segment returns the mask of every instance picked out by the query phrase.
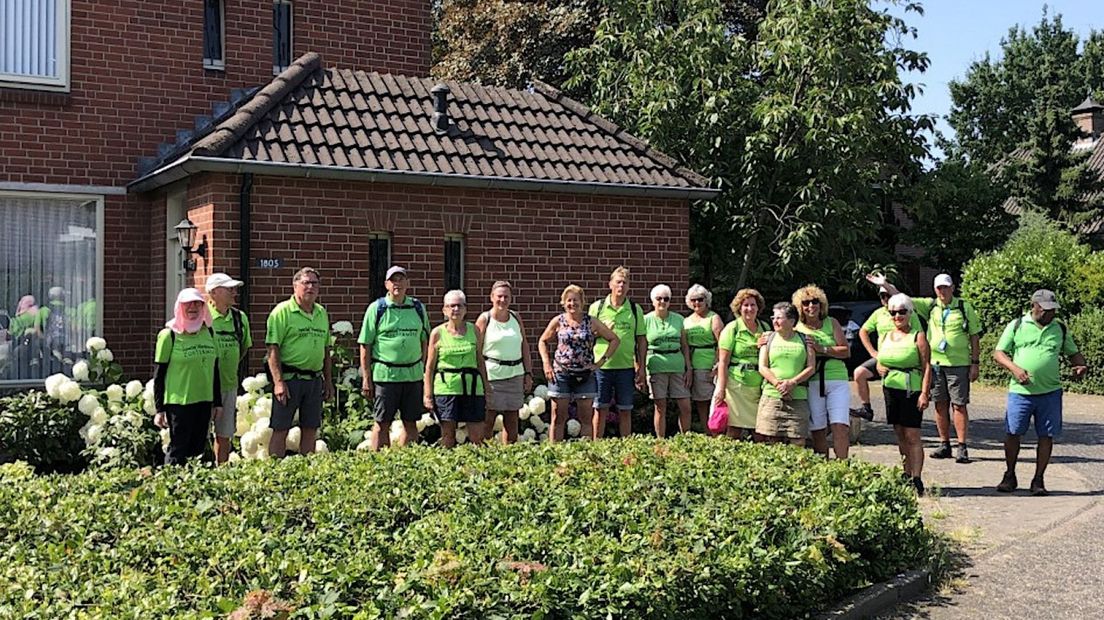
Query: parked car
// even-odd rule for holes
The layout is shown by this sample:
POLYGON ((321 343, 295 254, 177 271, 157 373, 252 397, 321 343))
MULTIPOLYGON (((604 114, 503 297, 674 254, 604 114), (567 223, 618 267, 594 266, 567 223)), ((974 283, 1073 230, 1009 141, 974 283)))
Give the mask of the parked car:
POLYGON ((849 372, 870 358, 859 337, 858 332, 861 326, 880 305, 879 301, 857 301, 853 302, 843 302, 830 304, 829 315, 837 319, 844 330, 850 351, 850 356, 845 362, 849 372))

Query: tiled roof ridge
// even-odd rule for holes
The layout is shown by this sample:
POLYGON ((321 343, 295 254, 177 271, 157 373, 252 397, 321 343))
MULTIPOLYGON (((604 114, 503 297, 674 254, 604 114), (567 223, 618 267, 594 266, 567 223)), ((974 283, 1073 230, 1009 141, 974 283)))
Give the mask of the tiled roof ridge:
POLYGON ((304 81, 309 76, 321 68, 322 58, 317 52, 308 52, 298 58, 264 87, 253 95, 251 99, 239 107, 235 113, 217 126, 213 131, 193 145, 192 153, 198 155, 217 156, 246 134, 253 124, 261 119, 304 81))
POLYGON ((533 80, 534 89, 547 98, 553 100, 572 112, 580 116, 629 145, 641 153, 674 171, 688 181, 702 187, 709 187, 710 179, 681 165, 671 157, 655 149, 646 142, 631 134, 615 123, 597 114, 586 105, 566 95, 560 89, 539 80, 533 80))

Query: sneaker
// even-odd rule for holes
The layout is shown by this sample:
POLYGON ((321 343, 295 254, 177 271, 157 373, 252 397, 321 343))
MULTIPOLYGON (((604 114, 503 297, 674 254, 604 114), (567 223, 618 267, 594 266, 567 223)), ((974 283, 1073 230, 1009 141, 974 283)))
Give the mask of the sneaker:
POLYGON ((946 459, 952 457, 952 452, 951 447, 949 443, 943 443, 939 449, 935 450, 930 453, 930 457, 934 459, 946 459))
POLYGON ((1033 496, 1044 496, 1048 495, 1048 492, 1044 485, 1043 478, 1033 478, 1030 487, 1030 491, 1033 496))
POLYGON ((971 462, 971 460, 968 455, 968 451, 965 444, 959 444, 957 448, 956 463, 963 464, 967 464, 971 462))
POLYGON ((863 403, 862 407, 855 409, 850 409, 850 415, 861 418, 868 421, 873 421, 874 417, 874 413, 869 403, 863 403))
POLYGON ((1001 481, 996 488, 998 492, 1006 493, 1010 493, 1017 489, 1018 485, 1017 479, 1014 472, 1010 471, 1006 471, 1001 481))
POLYGON ((915 489, 918 496, 922 497, 925 493, 925 488, 921 478, 917 477, 912 478, 912 483, 915 489))

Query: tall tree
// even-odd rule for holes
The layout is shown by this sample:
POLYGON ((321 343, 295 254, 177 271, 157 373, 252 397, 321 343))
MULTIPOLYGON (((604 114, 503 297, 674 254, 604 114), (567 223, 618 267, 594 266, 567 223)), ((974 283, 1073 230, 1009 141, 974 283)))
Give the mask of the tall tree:
POLYGON ((714 179, 724 191, 718 201, 694 206, 697 218, 715 233, 695 240, 714 259, 712 285, 733 289, 751 281, 764 288, 780 287, 795 277, 829 283, 850 279, 872 259, 885 258, 879 243, 886 194, 892 196, 919 171, 919 159, 928 153, 921 132, 931 128, 930 119, 908 114, 914 86, 900 82, 898 67, 923 71, 928 57, 903 46, 914 30, 901 20, 863 0, 773 0, 754 42, 724 26, 720 0, 611 0, 609 13, 599 26, 593 46, 568 55, 573 84, 585 86, 596 110, 714 179), (676 15, 675 20, 659 20, 660 15, 676 15))

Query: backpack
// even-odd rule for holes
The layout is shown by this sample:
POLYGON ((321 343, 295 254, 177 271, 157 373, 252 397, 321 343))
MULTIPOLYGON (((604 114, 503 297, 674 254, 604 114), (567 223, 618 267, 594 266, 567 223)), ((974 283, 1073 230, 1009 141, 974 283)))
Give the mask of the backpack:
POLYGON ((383 317, 387 310, 391 309, 400 310, 413 308, 417 313, 424 331, 428 336, 429 332, 426 326, 426 313, 423 304, 416 298, 410 297, 410 304, 396 305, 387 304, 387 297, 381 297, 376 302, 376 314, 374 324, 377 334, 383 317))
MULTIPOLYGON (((1060 327, 1062 334, 1062 340, 1060 344, 1060 349, 1064 344, 1067 337, 1068 327, 1064 322, 1058 319, 1054 319, 1060 327)), ((1012 337, 1013 347, 1015 344, 1015 338, 1023 320, 1023 316, 1020 316, 1014 321, 1013 326, 1012 337)))
MULTIPOLYGON (((238 367, 238 373, 239 383, 248 373, 248 356, 245 347, 245 340, 243 315, 243 311, 231 306, 230 311, 233 323, 235 336, 239 344, 240 356, 238 367)), ((240 384, 238 387, 240 392, 240 384)))
MULTIPOLYGON (((958 305, 952 309, 957 309, 961 314, 963 318, 963 329, 966 334, 969 334, 969 323, 968 314, 965 312, 964 301, 961 297, 957 299, 958 305)), ((917 317, 920 323, 921 331, 927 332, 929 320, 921 314, 917 313, 917 317)))
MULTIPOLYGON (((643 313, 641 307, 637 304, 626 298, 626 302, 629 303, 632 309, 634 318, 634 325, 633 330, 635 335, 636 325, 640 320, 643 313)), ((598 318, 606 305, 607 296, 599 300, 597 310, 594 316, 598 318)))

